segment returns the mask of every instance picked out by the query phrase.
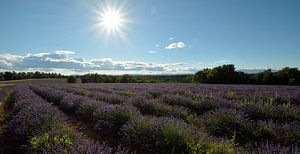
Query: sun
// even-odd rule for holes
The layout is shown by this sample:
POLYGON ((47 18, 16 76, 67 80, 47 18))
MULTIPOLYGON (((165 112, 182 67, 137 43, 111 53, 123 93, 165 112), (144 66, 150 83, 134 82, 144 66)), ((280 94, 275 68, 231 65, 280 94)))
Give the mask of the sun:
POLYGON ((120 28, 122 25, 122 19, 121 15, 118 11, 114 10, 110 10, 103 12, 103 13, 101 17, 101 24, 105 29, 110 30, 116 30, 120 29, 120 28))
POLYGON ((107 36, 111 36, 112 35, 117 36, 124 37, 125 34, 124 33, 126 21, 127 21, 125 16, 122 12, 120 8, 110 6, 106 6, 98 11, 97 27, 99 28, 106 33, 107 36))

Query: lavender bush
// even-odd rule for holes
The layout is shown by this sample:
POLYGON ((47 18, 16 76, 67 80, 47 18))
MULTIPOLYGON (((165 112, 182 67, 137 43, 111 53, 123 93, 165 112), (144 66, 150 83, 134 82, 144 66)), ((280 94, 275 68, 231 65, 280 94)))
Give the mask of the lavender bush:
POLYGON ((163 116, 167 117, 167 116, 180 118, 181 119, 185 119, 183 120, 188 121, 196 117, 190 112, 190 110, 184 107, 178 106, 172 106, 165 104, 158 102, 160 101, 154 100, 148 100, 144 98, 140 97, 136 97, 131 100, 131 104, 132 104, 140 110, 140 112, 146 115, 163 116))
POLYGON ((39 153, 90 153, 94 152, 103 153, 125 153, 127 150, 118 149, 114 151, 110 148, 104 145, 96 144, 88 142, 79 135, 72 131, 65 128, 64 124, 65 118, 63 114, 56 108, 33 93, 29 88, 25 86, 20 86, 22 87, 17 87, 15 92, 13 95, 13 109, 14 113, 9 122, 7 129, 10 141, 16 146, 16 152, 39 153), (19 152, 17 148, 20 150, 19 152))
POLYGON ((209 134, 219 137, 224 137, 233 138, 238 143, 247 143, 251 138, 251 125, 246 116, 243 112, 238 111, 234 109, 219 109, 208 113, 204 116, 203 117, 203 122, 209 134))
POLYGON ((95 121, 96 119, 96 124, 95 126, 96 130, 103 131, 107 130, 112 131, 113 134, 111 135, 117 134, 117 133, 121 126, 131 119, 134 116, 139 115, 139 112, 135 107, 126 105, 114 105, 108 104, 110 105, 101 106, 103 107, 97 109, 94 113, 95 121))
POLYGON ((155 118, 157 117, 148 117, 140 116, 134 118, 128 123, 122 127, 121 132, 125 146, 126 144, 132 152, 143 153, 194 153, 217 152, 227 152, 234 151, 234 145, 232 144, 217 142, 212 143, 210 138, 209 138, 204 134, 199 133, 197 129, 181 120, 165 117, 155 118))
MULTIPOLYGON (((101 134, 106 136, 100 140, 108 141, 113 140, 114 143, 122 143, 129 148, 129 152, 144 153, 194 153, 251 152, 251 150, 262 153, 270 153, 274 147, 274 152, 295 152, 299 146, 300 87, 286 86, 274 86, 232 85, 158 84, 138 84, 132 83, 124 84, 120 83, 112 84, 107 83, 99 84, 48 84, 32 85, 32 89, 38 94, 48 101, 55 104, 59 109, 92 126, 96 136, 101 134)), ((20 99, 14 106, 16 115, 23 107, 31 104, 31 94, 20 99)), ((37 99, 34 101, 38 102, 41 100, 37 99)), ((117 150, 111 149, 111 151, 115 152, 117 150)))

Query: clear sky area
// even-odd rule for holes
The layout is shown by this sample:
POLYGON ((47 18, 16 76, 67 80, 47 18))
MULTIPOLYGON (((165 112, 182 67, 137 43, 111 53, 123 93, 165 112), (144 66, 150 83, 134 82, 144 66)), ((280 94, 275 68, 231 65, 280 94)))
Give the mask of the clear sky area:
POLYGON ((225 64, 235 64, 237 69, 279 69, 286 66, 293 67, 300 67, 300 0, 164 0, 41 0, 0 0, 0 70, 31 71, 55 71, 67 74, 80 74, 90 72, 113 74, 172 74, 193 73, 203 68, 217 66, 225 64))

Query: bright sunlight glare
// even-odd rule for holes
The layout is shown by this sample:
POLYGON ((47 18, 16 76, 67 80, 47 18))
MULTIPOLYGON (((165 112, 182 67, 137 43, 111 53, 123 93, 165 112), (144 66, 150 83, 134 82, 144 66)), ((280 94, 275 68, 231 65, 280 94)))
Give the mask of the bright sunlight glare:
POLYGON ((109 10, 111 11, 104 12, 102 16, 102 20, 101 25, 105 26, 104 27, 104 28, 109 29, 119 29, 122 24, 122 20, 120 14, 115 10, 109 10))
POLYGON ((115 34, 120 36, 124 35, 123 32, 126 20, 125 21, 124 14, 121 13, 120 9, 118 9, 111 7, 106 7, 108 8, 103 8, 99 14, 98 21, 98 25, 100 25, 101 29, 107 33, 107 35, 115 34))

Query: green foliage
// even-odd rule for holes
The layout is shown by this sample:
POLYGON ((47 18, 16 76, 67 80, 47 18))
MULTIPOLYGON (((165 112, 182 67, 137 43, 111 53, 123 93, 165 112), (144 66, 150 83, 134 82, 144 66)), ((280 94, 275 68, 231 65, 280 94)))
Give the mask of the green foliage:
POLYGON ((124 92, 121 94, 128 97, 130 97, 134 95, 134 91, 129 90, 124 92))
POLYGON ((249 128, 250 124, 249 125, 248 120, 241 116, 239 112, 232 110, 223 110, 222 109, 215 111, 213 114, 211 113, 206 120, 205 123, 207 131, 212 135, 220 137, 225 137, 230 138, 234 137, 236 142, 239 143, 243 143, 241 144, 248 142, 249 138, 249 136, 251 136, 249 128))
POLYGON ((32 151, 37 152, 41 152, 44 150, 50 150, 54 148, 55 147, 59 146, 63 147, 64 150, 66 150, 73 144, 74 136, 67 134, 62 134, 55 132, 48 132, 50 133, 45 133, 39 136, 38 136, 31 138, 30 143, 32 151))
POLYGON ((236 99, 237 95, 236 92, 232 91, 228 91, 226 94, 225 98, 229 99, 233 100, 231 99, 236 99))
POLYGON ((135 114, 129 111, 123 110, 115 110, 111 115, 112 119, 111 120, 113 121, 111 121, 115 126, 119 128, 120 127, 134 115, 135 114))
POLYGON ((60 74, 54 73, 46 73, 37 71, 35 72, 21 72, 17 73, 14 71, 12 72, 8 72, 0 73, 0 81, 7 80, 15 80, 30 79, 34 79, 51 78, 64 78, 64 76, 60 74))
POLYGON ((76 77, 72 76, 70 76, 67 78, 67 82, 70 83, 76 83, 76 77))
POLYGON ((189 153, 192 154, 201 154, 205 153, 207 154, 224 153, 237 153, 238 150, 237 150, 236 146, 232 140, 225 140, 227 141, 219 142, 207 142, 199 141, 195 143, 193 143, 188 145, 189 153))
POLYGON ((261 122, 261 120, 258 124, 257 128, 254 130, 254 134, 258 142, 259 141, 271 141, 275 139, 276 137, 276 133, 273 127, 269 124, 265 122, 261 122))
POLYGON ((175 154, 186 153, 196 154, 205 153, 220 153, 233 152, 235 148, 235 145, 233 141, 223 140, 225 141, 214 140, 210 138, 204 134, 199 134, 197 129, 195 129, 186 124, 181 121, 172 120, 163 118, 159 119, 155 119, 147 117, 141 117, 132 120, 124 126, 122 130, 123 138, 126 144, 131 148, 135 149, 137 153, 171 153, 175 154))
POLYGON ((187 108, 176 106, 172 106, 162 103, 152 100, 154 101, 151 101, 147 102, 143 100, 139 99, 135 99, 131 101, 132 104, 139 109, 141 113, 148 115, 163 116, 169 116, 183 119, 184 120, 190 122, 192 122, 196 120, 194 115, 190 113, 190 112, 187 108))
POLYGON ((120 83, 129 83, 134 82, 134 79, 132 78, 128 75, 123 75, 120 79, 120 83))
POLYGON ((149 94, 155 99, 160 97, 160 95, 161 97, 163 93, 158 91, 149 91, 149 94))
POLYGON ((96 129, 102 130, 113 131, 114 135, 116 135, 119 128, 133 117, 139 114, 139 113, 136 108, 132 106, 120 105, 110 105, 99 109, 94 113, 96 121, 98 122, 97 127, 100 127, 96 129))
POLYGON ((299 72, 298 68, 292 68, 287 67, 283 68, 283 69, 279 71, 274 74, 275 78, 275 82, 279 83, 280 84, 298 85, 300 84, 300 70, 299 72))
POLYGON ((272 114, 271 112, 270 118, 271 118, 275 121, 279 122, 296 121, 300 121, 300 112, 299 107, 293 106, 293 107, 278 105, 280 106, 274 106, 273 109, 272 114))
POLYGON ((0 73, 0 81, 4 81, 5 80, 4 75, 3 73, 0 73))
MULTIPOLYGON (((193 82, 198 83, 228 84, 267 84, 290 85, 300 85, 300 71, 296 68, 292 68, 286 67, 281 70, 274 72, 270 69, 264 71, 259 73, 253 74, 247 74, 242 72, 236 71, 233 64, 228 64, 230 65, 225 65, 216 67, 211 69, 207 68, 197 72, 193 75, 132 75, 114 76, 110 75, 92 74, 87 74, 80 76, 82 83, 189 83, 193 82)), ((31 79, 54 78, 65 78, 65 76, 56 73, 32 72, 24 72, 18 73, 14 72, 8 72, 0 73, 0 81, 5 80, 14 80, 31 79)))
POLYGON ((166 153, 172 151, 172 153, 180 153, 184 152, 187 148, 189 144, 193 143, 196 139, 195 135, 189 131, 187 131, 187 129, 178 125, 170 123, 163 126, 160 131, 161 135, 160 136, 164 142, 161 143, 161 149, 164 149, 166 153))
POLYGON ((269 118, 270 118, 272 111, 272 106, 271 106, 267 104, 261 104, 249 102, 244 102, 236 106, 248 115, 248 117, 252 119, 253 120, 257 120, 261 119, 266 120, 269 118))
POLYGON ((152 118, 146 118, 144 117, 139 119, 135 118, 125 125, 123 127, 121 131, 122 133, 122 139, 125 145, 131 149, 137 151, 137 153, 141 153, 145 151, 154 152, 156 149, 156 145, 157 133, 158 129, 156 126, 156 121, 152 118))
POLYGON ((255 139, 258 142, 267 143, 265 142, 272 143, 278 143, 282 145, 299 145, 300 132, 299 125, 297 122, 285 123, 284 124, 280 123, 275 123, 271 121, 259 121, 254 131, 255 139))
POLYGON ((215 100, 209 101, 203 101, 196 102, 198 101, 193 101, 193 100, 186 97, 179 96, 175 97, 173 97, 166 95, 161 98, 162 102, 166 103, 170 105, 174 105, 183 106, 188 108, 192 111, 198 114, 201 114, 210 110, 216 109, 220 107, 220 104, 216 102, 213 101, 215 100))
POLYGON ((210 69, 207 68, 197 72, 193 77, 193 82, 200 83, 210 83, 219 84, 217 83, 226 84, 269 84, 290 85, 300 85, 300 71, 296 68, 292 68, 286 67, 281 70, 277 71, 279 72, 274 72, 270 69, 264 71, 259 73, 253 74, 246 74, 242 72, 235 71, 235 69, 234 65, 231 64, 227 65, 220 66, 210 69))
POLYGON ((96 74, 98 73, 94 74, 87 74, 80 76, 81 82, 84 83, 113 83, 117 82, 117 77, 115 76, 96 74))
POLYGON ((199 136, 195 136, 195 131, 186 126, 182 122, 178 121, 172 121, 168 122, 166 118, 161 120, 159 119, 145 118, 141 118, 133 121, 123 127, 124 138, 127 143, 129 147, 133 147, 141 153, 153 152, 154 153, 188 153, 188 146, 197 140, 199 136))
POLYGON ((240 73, 242 72, 236 72, 235 69, 234 65, 230 64, 229 65, 225 65, 213 68, 214 69, 205 69, 196 73, 193 78, 194 80, 192 81, 199 83, 222 83, 229 84, 233 83, 238 82, 239 76, 243 75, 240 73))
POLYGON ((110 103, 111 104, 123 104, 125 102, 125 98, 124 97, 120 97, 116 95, 111 95, 113 96, 109 96, 103 99, 105 100, 105 101, 110 103))
POLYGON ((80 76, 82 83, 170 83, 188 83, 192 82, 192 75, 128 75, 116 76, 97 74, 98 73, 94 74, 87 74, 80 76))

